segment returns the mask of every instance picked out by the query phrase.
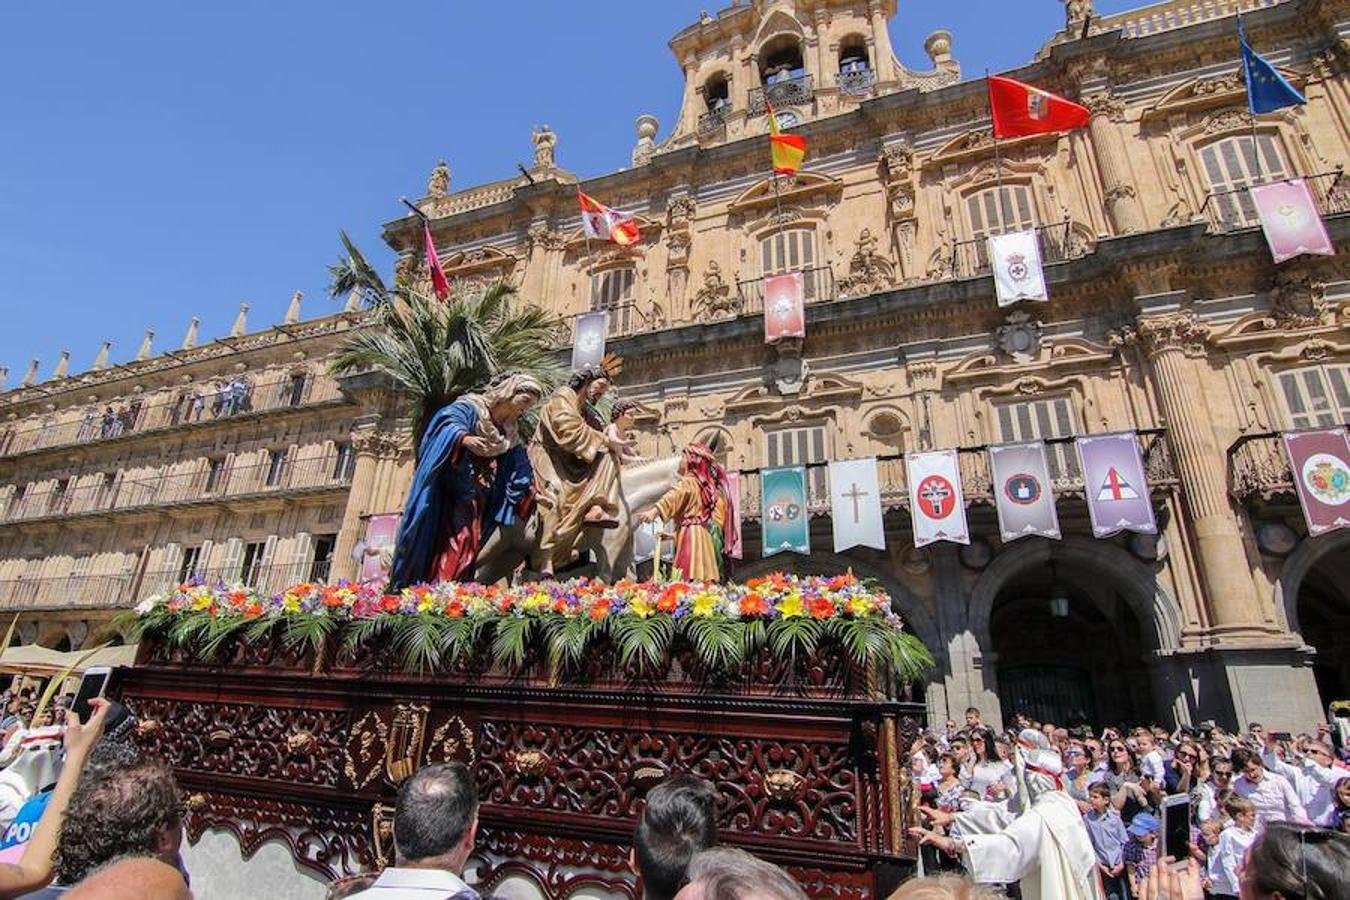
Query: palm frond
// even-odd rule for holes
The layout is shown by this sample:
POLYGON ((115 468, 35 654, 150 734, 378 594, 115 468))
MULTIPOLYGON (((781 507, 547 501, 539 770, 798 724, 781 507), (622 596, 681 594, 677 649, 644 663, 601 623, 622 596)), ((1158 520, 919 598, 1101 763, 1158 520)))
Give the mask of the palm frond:
POLYGON ((700 617, 689 617, 684 620, 683 627, 685 635, 702 661, 713 671, 729 671, 738 667, 744 660, 745 642, 741 633, 746 626, 726 618, 700 617))
POLYGON ((420 673, 432 672, 439 664, 444 631, 449 623, 445 618, 434 615, 416 615, 402 618, 393 632, 393 647, 404 669, 420 673))
POLYGON ((928 648, 914 634, 890 629, 885 639, 885 657, 890 667, 892 675, 900 681, 913 683, 921 681, 936 664, 935 660, 928 648))
POLYGON ((767 629, 768 646, 774 655, 781 658, 808 655, 814 651, 817 643, 820 629, 819 625, 813 620, 801 617, 785 618, 774 620, 767 629))
POLYGON ((330 296, 336 299, 346 297, 355 289, 369 306, 385 302, 389 293, 381 277, 343 229, 339 235, 345 251, 345 256, 339 258, 338 262, 328 267, 330 279, 328 289, 330 296))
POLYGON ((530 635, 537 620, 528 617, 508 616, 497 621, 492 646, 493 656, 500 665, 512 669, 517 668, 524 662, 530 635))
POLYGON ((654 615, 646 617, 624 617, 613 619, 610 626, 618 651, 621 665, 626 667, 635 663, 644 668, 658 668, 665 657, 675 633, 673 619, 666 615, 654 615))
POLYGON ((317 654, 325 643, 328 637, 337 628, 338 620, 332 616, 326 615, 287 616, 281 638, 288 649, 303 645, 317 654))
POLYGON ((588 646, 603 630, 603 623, 584 615, 564 618, 554 618, 546 623, 546 631, 549 665, 556 672, 567 666, 578 666, 584 658, 588 646))

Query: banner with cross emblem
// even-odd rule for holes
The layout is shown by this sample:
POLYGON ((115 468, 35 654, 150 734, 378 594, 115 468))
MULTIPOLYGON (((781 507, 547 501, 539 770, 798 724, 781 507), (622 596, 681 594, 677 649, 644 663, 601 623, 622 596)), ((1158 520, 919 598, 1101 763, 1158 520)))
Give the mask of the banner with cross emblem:
POLYGON ((994 495, 1002 540, 1006 543, 1032 534, 1057 540, 1061 538, 1044 442, 1032 442, 997 445, 989 447, 992 489, 994 495))
POLYGON ((1003 307, 1024 300, 1045 301, 1049 299, 1043 271, 1037 233, 1033 230, 1026 230, 988 237, 988 252, 996 288, 998 306, 1003 307))
POLYGON ((876 461, 874 457, 863 459, 829 463, 829 478, 832 501, 832 518, 834 550, 837 554, 858 545, 881 550, 885 549, 884 528, 876 461))
POLYGON ((809 513, 806 489, 806 468, 798 466, 763 471, 761 477, 762 513, 762 555, 766 557, 786 551, 809 555, 809 513))
POLYGON ((1122 531, 1156 534, 1157 528, 1138 440, 1134 431, 1078 437, 1076 442, 1083 474, 1085 491, 1094 537, 1100 538, 1109 537, 1122 531))
POLYGON ((959 473, 957 453, 954 449, 906 455, 907 476, 915 545, 920 548, 936 541, 947 541, 969 545, 970 540, 959 473))

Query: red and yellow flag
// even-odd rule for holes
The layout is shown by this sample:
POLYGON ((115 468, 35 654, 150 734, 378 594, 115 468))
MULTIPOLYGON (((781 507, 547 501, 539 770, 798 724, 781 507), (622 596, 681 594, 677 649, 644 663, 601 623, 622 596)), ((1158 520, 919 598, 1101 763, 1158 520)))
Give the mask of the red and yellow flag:
POLYGON ((578 187, 578 198, 581 210, 583 230, 588 237, 603 240, 610 240, 622 246, 636 244, 640 238, 640 230, 636 220, 602 204, 583 192, 578 187))
POLYGON ((781 133, 773 107, 769 103, 768 112, 772 161, 774 173, 784 175, 794 175, 800 168, 806 152, 806 142, 804 137, 800 135, 781 133))

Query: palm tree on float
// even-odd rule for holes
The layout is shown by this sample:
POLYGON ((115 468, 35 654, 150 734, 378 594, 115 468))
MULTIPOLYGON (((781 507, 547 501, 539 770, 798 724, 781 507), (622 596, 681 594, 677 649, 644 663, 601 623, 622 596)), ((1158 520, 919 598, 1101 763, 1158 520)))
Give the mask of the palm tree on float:
POLYGON ((330 370, 336 375, 376 369, 388 375, 401 389, 411 409, 415 451, 430 416, 465 392, 481 390, 496 376, 505 372, 522 372, 537 378, 548 392, 566 375, 555 353, 561 321, 537 308, 515 304, 517 290, 502 280, 442 302, 406 284, 389 289, 345 232, 341 233, 347 256, 330 267, 329 294, 337 299, 357 291, 363 305, 374 312, 372 324, 353 331, 340 348, 330 370))

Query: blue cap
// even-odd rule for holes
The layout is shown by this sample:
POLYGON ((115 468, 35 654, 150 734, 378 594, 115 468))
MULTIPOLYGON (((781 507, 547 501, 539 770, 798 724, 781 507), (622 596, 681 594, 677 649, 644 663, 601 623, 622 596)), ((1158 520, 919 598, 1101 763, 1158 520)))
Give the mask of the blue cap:
POLYGON ((1128 828, 1128 832, 1132 835, 1141 836, 1157 831, 1160 826, 1158 819, 1150 813, 1145 812, 1141 812, 1132 819, 1128 828))

